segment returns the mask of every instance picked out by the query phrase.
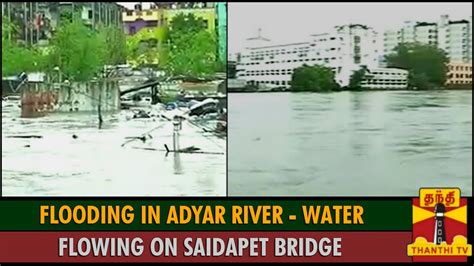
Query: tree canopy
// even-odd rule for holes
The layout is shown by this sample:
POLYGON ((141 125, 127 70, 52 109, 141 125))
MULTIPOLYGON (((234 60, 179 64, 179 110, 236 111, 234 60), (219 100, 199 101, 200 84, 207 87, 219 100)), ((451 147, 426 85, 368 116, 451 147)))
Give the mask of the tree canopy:
POLYGON ((16 28, 17 27, 5 19, 2 19, 2 77, 13 75, 17 75, 24 71, 25 72, 36 71, 40 69, 43 65, 44 59, 41 52, 33 47, 26 47, 18 44, 11 39, 10 36, 15 34, 16 28))
POLYGON ((16 27, 4 18, 2 21, 2 76, 13 75, 23 72, 38 71, 42 71, 52 73, 58 67, 61 73, 65 74, 65 78, 74 81, 86 81, 91 79, 95 76, 102 70, 104 65, 115 65, 125 63, 127 54, 127 48, 125 36, 120 28, 108 27, 103 27, 98 30, 92 29, 84 24, 81 19, 76 19, 72 22, 67 20, 62 21, 57 31, 51 40, 49 46, 39 48, 35 46, 22 46, 14 42, 9 36, 15 31, 16 27))
POLYGON ((447 64, 449 60, 445 52, 433 45, 428 45, 416 43, 410 43, 408 44, 401 44, 395 48, 394 53, 387 55, 386 60, 389 68, 390 67, 405 69, 409 71, 409 85, 411 88, 426 89, 438 88, 444 86, 447 78, 447 64))
POLYGON ((217 45, 216 34, 207 30, 203 19, 192 14, 178 13, 170 22, 168 26, 157 27, 153 29, 143 28, 135 34, 127 37, 127 58, 130 63, 138 65, 158 64, 159 67, 174 75, 199 76, 214 73, 217 69, 222 70, 224 65, 217 63, 217 45))
POLYGON ((333 72, 330 68, 324 66, 316 65, 312 66, 304 65, 295 69, 292 75, 291 86, 292 91, 299 92, 303 91, 320 92, 326 92, 335 90, 339 90, 340 87, 336 81, 335 76, 333 72))
POLYGON ((184 33, 178 37, 175 38, 172 44, 172 48, 170 49, 169 58, 170 68, 173 73, 179 75, 183 75, 196 76, 214 73, 216 66, 216 54, 215 49, 216 41, 210 33, 206 31, 201 31, 197 33, 184 33))
POLYGON ((48 56, 47 65, 49 71, 52 71, 55 67, 59 67, 60 71, 65 74, 68 79, 76 81, 86 81, 92 79, 97 73, 101 71, 106 61, 107 52, 106 40, 105 36, 94 31, 85 26, 82 22, 78 21, 63 24, 53 38, 51 42, 51 50, 48 56))
POLYGON ((170 24, 170 31, 169 38, 170 42, 169 51, 169 61, 168 68, 173 74, 180 75, 197 76, 210 74, 215 72, 218 66, 217 59, 217 44, 215 32, 209 32, 204 26, 204 20, 193 15, 181 13, 174 17, 170 24))
POLYGON ((204 26, 205 24, 203 19, 198 17, 191 13, 186 14, 184 13, 178 13, 172 20, 170 26, 170 33, 169 37, 172 42, 177 38, 180 38, 181 35, 191 33, 198 33, 206 29, 204 26))
POLYGON ((127 55, 127 46, 125 34, 121 28, 113 27, 107 26, 109 27, 103 27, 100 32, 103 36, 100 38, 104 38, 107 46, 105 53, 105 63, 108 65, 115 65, 122 64, 126 63, 127 55))
POLYGON ((366 77, 367 69, 368 68, 363 67, 358 70, 354 71, 350 77, 348 88, 352 90, 362 90, 361 83, 364 79, 366 77))

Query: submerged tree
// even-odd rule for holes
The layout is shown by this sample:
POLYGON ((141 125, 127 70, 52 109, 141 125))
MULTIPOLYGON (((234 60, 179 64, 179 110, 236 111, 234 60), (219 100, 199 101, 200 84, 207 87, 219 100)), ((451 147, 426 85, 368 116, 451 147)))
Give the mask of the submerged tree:
POLYGON ((388 67, 393 67, 409 70, 409 86, 413 88, 415 87, 419 89, 430 89, 444 86, 447 78, 447 64, 449 60, 445 52, 433 45, 429 45, 416 43, 400 44, 391 55, 386 56, 388 67))
POLYGON ((330 68, 323 66, 318 65, 312 66, 304 65, 295 69, 292 75, 291 86, 291 90, 295 92, 307 91, 316 92, 326 92, 331 91, 338 90, 341 88, 336 81, 335 76, 333 72, 330 68))
POLYGON ((103 35, 99 34, 85 26, 82 22, 75 21, 71 23, 66 23, 61 26, 56 34, 53 38, 51 44, 51 50, 48 56, 47 65, 49 71, 53 71, 58 67, 61 72, 66 75, 66 78, 76 81, 86 81, 92 79, 95 75, 101 71, 105 63, 106 53, 107 49, 106 44, 106 40, 103 35))
POLYGON ((349 84, 349 89, 354 90, 362 90, 361 83, 364 79, 366 76, 367 71, 368 71, 366 67, 362 67, 361 69, 354 71, 350 77, 349 84))

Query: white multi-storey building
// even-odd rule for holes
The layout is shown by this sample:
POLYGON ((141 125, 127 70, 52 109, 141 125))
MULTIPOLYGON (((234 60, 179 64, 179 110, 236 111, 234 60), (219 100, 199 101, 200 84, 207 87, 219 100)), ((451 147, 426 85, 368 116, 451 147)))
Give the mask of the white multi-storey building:
MULTIPOLYGON (((363 25, 347 25, 335 27, 333 31, 328 33, 310 35, 305 41, 278 45, 272 44, 271 41, 260 36, 256 38, 250 38, 246 49, 241 54, 237 67, 237 74, 239 78, 247 80, 247 83, 254 85, 270 84, 275 86, 287 88, 290 87, 290 82, 294 69, 303 65, 323 65, 331 68, 335 75, 336 81, 342 86, 348 86, 350 77, 353 72, 362 68, 373 69, 378 68, 379 51, 377 49, 377 33, 372 29, 363 25)), ((403 71, 391 69, 390 72, 397 71, 403 71)), ((383 69, 378 69, 378 72, 383 72, 383 69)))
POLYGON ((389 30, 384 33, 384 55, 390 54, 397 45, 401 43, 411 43, 415 42, 434 45, 444 50, 447 54, 451 62, 457 62, 472 63, 472 16, 466 20, 450 21, 448 15, 442 15, 439 20, 435 23, 417 22, 407 21, 401 29, 397 31, 389 30))
POLYGON ((400 69, 392 68, 373 68, 366 73, 364 79, 361 83, 361 88, 372 89, 406 89, 408 85, 408 71, 400 69))

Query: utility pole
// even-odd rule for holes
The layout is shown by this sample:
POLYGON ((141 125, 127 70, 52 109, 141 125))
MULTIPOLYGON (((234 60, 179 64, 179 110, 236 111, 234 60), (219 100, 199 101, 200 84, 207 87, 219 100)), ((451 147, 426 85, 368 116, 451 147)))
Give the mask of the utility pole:
POLYGON ((26 2, 23 2, 23 15, 24 31, 24 39, 26 45, 28 41, 28 32, 27 19, 26 2))
POLYGON ((102 96, 103 86, 105 87, 105 90, 107 90, 108 83, 107 82, 107 68, 108 67, 104 66, 103 74, 103 78, 102 82, 99 82, 99 87, 98 85, 99 90, 98 107, 99 130, 102 128, 103 121, 101 109, 102 100, 102 96))
POLYGON ((39 43, 40 33, 41 24, 43 23, 43 16, 40 16, 40 12, 37 10, 39 9, 38 2, 35 2, 36 12, 36 17, 34 18, 38 17, 38 21, 36 38, 36 43, 39 43))
MULTIPOLYGON (((8 21, 9 25, 13 24, 12 23, 11 16, 11 4, 10 2, 6 2, 7 7, 8 21)), ((9 42, 11 40, 12 32, 12 28, 10 27, 8 31, 8 38, 9 42)))
POLYGON ((88 11, 92 13, 92 17, 87 16, 89 17, 87 18, 91 20, 92 27, 91 25, 92 29, 95 29, 95 20, 94 22, 95 13, 94 15, 95 9, 95 2, 89 2, 90 7, 91 11, 88 11))
POLYGON ((98 116, 99 122, 98 126, 99 130, 102 128, 103 120, 101 110, 101 101, 102 91, 100 87, 99 86, 99 91, 98 108, 98 116))
POLYGON ((33 33, 34 31, 34 23, 35 19, 34 16, 35 12, 33 12, 33 2, 30 2, 29 12, 30 14, 30 45, 33 45, 34 39, 33 33))

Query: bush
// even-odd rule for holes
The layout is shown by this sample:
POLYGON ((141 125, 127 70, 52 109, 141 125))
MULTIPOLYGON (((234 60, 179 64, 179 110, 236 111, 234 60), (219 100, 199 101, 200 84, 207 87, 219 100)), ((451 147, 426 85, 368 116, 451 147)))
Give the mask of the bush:
POLYGON ((296 68, 293 73, 291 83, 291 90, 295 92, 307 91, 314 92, 326 92, 331 91, 340 90, 340 86, 338 84, 335 80, 335 76, 331 69, 327 67, 317 65, 313 66, 303 65, 303 66, 296 68))
POLYGON ((386 57, 388 67, 394 67, 408 70, 410 72, 409 79, 409 88, 428 89, 444 87, 447 77, 447 64, 449 60, 444 51, 435 46, 415 43, 417 44, 402 44, 397 47, 394 52, 386 57))

